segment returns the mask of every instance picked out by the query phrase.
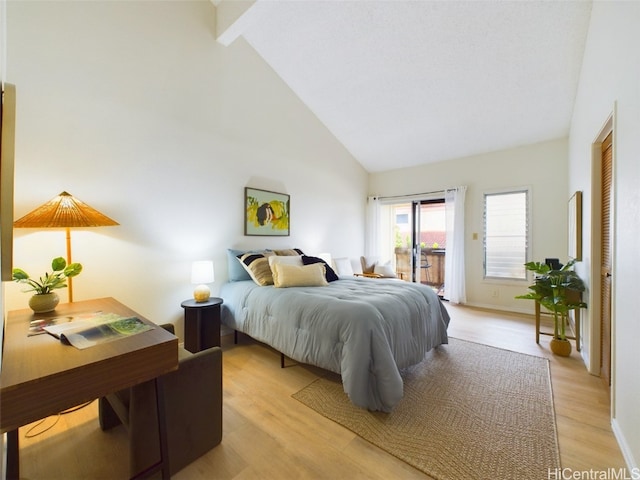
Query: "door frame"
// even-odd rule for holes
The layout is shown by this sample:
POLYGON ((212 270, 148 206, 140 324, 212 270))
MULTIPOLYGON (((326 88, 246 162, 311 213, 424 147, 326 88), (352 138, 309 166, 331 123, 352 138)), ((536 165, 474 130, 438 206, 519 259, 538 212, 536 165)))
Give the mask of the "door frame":
POLYGON ((444 207, 446 202, 444 196, 440 197, 424 199, 412 201, 412 213, 413 217, 412 232, 412 281, 415 283, 422 283, 421 255, 423 250, 421 246, 420 238, 422 231, 422 224, 423 206, 428 205, 441 205, 444 207))
MULTIPOLYGON (((591 253, 590 268, 589 311, 590 327, 588 368, 590 373, 599 376, 601 355, 600 348, 601 337, 599 316, 601 311, 601 260, 601 212, 602 193, 601 184, 602 150, 602 144, 608 135, 612 133, 612 202, 610 206, 611 234, 614 235, 616 222, 615 206, 616 202, 616 107, 615 102, 613 109, 591 145, 591 253)), ((611 280, 611 405, 613 415, 615 384, 615 322, 615 301, 616 281, 615 277, 616 265, 615 241, 611 241, 612 270, 613 274, 611 280)))

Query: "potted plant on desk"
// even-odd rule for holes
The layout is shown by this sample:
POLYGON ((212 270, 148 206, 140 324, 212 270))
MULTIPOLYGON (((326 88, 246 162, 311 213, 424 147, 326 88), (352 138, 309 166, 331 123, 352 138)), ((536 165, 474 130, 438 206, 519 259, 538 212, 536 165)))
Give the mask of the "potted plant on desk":
POLYGON ((79 263, 72 263, 67 265, 65 259, 61 257, 53 258, 52 265, 53 273, 45 273, 45 275, 37 280, 32 279, 24 270, 17 268, 13 269, 12 274, 12 279, 18 283, 24 283, 28 284, 30 288, 26 289, 25 292, 34 291, 35 293, 29 301, 30 308, 36 313, 44 313, 53 311, 59 302, 59 298, 57 294, 51 290, 68 287, 65 279, 76 276, 82 272, 82 265, 79 263))
POLYGON ((530 299, 536 301, 553 314, 554 322, 554 331, 550 346, 552 352, 562 356, 569 356, 571 352, 571 345, 566 336, 566 327, 569 311, 587 307, 586 303, 582 302, 581 295, 585 288, 584 282, 572 268, 576 260, 572 260, 565 265, 558 269, 552 269, 548 264, 537 262, 527 262, 524 267, 535 274, 534 283, 528 287, 530 291, 525 295, 516 296, 517 299, 530 299))

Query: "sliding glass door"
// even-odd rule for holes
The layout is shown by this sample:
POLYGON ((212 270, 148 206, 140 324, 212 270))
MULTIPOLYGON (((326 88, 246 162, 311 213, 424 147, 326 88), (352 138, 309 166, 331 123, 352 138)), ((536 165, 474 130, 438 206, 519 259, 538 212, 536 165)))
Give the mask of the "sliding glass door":
POLYGON ((392 203, 381 205, 381 251, 394 263, 396 271, 407 281, 418 282, 429 285, 439 290, 444 283, 444 263, 446 244, 445 206, 443 198, 433 200, 423 200, 399 203, 392 203))

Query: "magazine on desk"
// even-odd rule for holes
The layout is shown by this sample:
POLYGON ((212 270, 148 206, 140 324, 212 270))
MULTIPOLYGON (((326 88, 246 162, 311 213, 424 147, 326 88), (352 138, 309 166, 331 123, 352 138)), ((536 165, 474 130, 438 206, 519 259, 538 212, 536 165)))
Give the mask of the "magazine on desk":
POLYGON ((96 312, 92 313, 46 319, 46 324, 39 326, 43 331, 60 339, 63 343, 72 345, 78 349, 82 349, 144 332, 153 329, 152 325, 146 324, 136 317, 125 317, 112 313, 96 312))

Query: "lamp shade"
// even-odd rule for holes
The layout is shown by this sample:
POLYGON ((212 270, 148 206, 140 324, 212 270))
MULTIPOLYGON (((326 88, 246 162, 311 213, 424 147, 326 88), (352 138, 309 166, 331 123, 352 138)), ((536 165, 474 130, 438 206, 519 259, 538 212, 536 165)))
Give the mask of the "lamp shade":
POLYGON ((206 284, 214 282, 214 269, 212 261, 197 261, 192 263, 191 280, 191 284, 206 284))
POLYGON ((57 196, 14 222, 14 227, 19 228, 49 228, 72 227, 88 227, 109 226, 120 225, 115 221, 74 197, 65 191, 64 191, 57 196))
MULTIPOLYGON (((14 222, 14 227, 19 228, 66 228, 66 236, 67 264, 71 265, 71 240, 70 229, 74 227, 89 227, 114 226, 120 224, 64 191, 57 196, 14 222)), ((69 303, 73 302, 73 287, 72 278, 68 278, 68 287, 69 303)))

